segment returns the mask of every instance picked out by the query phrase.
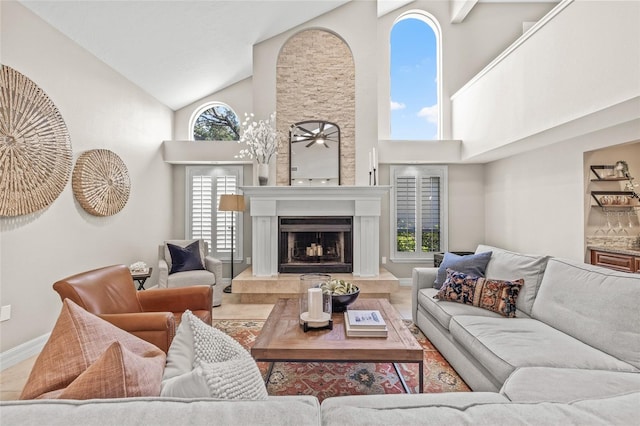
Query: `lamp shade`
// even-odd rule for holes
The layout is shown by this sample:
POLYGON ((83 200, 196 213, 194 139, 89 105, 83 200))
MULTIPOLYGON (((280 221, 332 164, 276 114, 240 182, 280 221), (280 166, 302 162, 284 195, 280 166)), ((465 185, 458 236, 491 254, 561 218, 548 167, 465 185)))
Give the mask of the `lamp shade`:
POLYGON ((245 210, 245 200, 243 195, 229 194, 225 194, 220 196, 220 201, 218 209, 220 211, 230 211, 239 212, 245 210))

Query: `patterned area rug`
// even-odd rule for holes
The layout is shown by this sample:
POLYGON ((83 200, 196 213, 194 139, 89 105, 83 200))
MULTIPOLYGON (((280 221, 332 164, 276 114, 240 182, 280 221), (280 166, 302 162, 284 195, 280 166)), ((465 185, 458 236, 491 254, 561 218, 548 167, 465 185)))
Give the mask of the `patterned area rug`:
MULTIPOLYGON (((329 397, 347 395, 382 394, 404 393, 401 382, 391 363, 359 363, 277 362, 274 366, 267 388, 269 395, 315 395, 320 401, 329 397)), ((424 349, 424 393, 434 393, 456 391, 471 391, 455 371, 416 326, 406 320, 407 325, 424 349)), ((213 325, 234 338, 249 350, 252 346, 265 321, 241 320, 214 320, 213 325)), ((418 364, 398 364, 406 383, 413 394, 418 391, 418 364)), ((266 362, 259 362, 258 365, 265 378, 270 365, 266 362)))

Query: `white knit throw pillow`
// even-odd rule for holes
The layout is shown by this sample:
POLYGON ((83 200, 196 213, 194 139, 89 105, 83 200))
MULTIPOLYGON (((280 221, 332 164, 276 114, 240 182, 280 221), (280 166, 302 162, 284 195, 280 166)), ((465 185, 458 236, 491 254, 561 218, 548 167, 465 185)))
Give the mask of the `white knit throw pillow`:
POLYGON ((163 378, 161 395, 181 397, 211 397, 224 399, 265 400, 268 396, 264 382, 257 365, 249 353, 235 340, 221 331, 206 324, 188 310, 182 315, 182 320, 167 355, 167 367, 163 378), (186 367, 190 360, 191 368, 186 367))

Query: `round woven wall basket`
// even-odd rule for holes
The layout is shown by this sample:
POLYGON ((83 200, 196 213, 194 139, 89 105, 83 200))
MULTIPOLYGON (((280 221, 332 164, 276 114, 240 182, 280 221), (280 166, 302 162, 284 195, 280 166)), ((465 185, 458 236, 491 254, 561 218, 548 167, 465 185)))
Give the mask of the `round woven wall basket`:
POLYGON ((59 111, 49 97, 30 79, 8 66, 0 64, 0 216, 10 217, 29 214, 40 210, 51 204, 60 194, 69 180, 72 166, 72 150, 69 134, 65 123, 59 111))
POLYGON ((126 166, 119 156, 109 150, 97 149, 84 152, 79 156, 73 171, 72 186, 75 197, 84 210, 95 216, 108 216, 116 214, 125 206, 130 194, 130 180, 126 166))

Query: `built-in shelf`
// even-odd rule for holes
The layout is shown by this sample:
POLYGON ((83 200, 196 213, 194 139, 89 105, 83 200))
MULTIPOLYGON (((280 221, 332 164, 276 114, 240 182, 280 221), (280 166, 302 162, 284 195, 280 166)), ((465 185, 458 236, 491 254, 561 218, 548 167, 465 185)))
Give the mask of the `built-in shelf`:
MULTIPOLYGON (((617 209, 615 210, 638 208, 640 206, 632 196, 634 193, 630 191, 614 190, 600 190, 596 191, 590 191, 592 197, 595 201, 597 206, 606 209, 617 209), (609 201, 604 197, 610 197, 609 201)), ((595 176, 590 182, 614 182, 629 181, 634 178, 626 177, 613 176, 616 166, 614 165, 591 165, 590 170, 595 176), (607 170, 606 174, 602 172, 607 170)))

